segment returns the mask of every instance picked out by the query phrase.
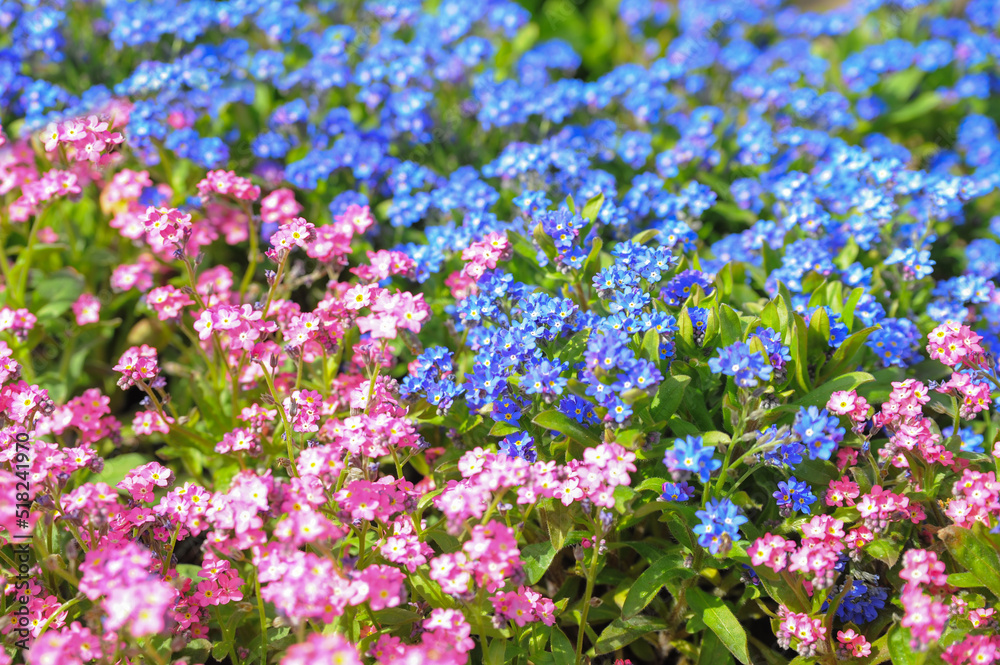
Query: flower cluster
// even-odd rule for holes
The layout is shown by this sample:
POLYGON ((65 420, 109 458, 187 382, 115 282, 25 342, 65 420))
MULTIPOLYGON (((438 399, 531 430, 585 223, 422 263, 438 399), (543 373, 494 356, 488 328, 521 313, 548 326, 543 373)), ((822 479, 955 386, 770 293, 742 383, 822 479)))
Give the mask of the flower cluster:
POLYGON ((0 664, 101 663, 558 663, 734 660, 828 665, 840 661, 998 662, 1000 499, 998 426, 1000 329, 1000 128, 994 119, 1000 14, 993 0, 846 3, 822 12, 776 0, 692 2, 547 3, 536 15, 512 0, 367 0, 361 3, 29 0, 0 2, 0 582, 4 589, 0 664))

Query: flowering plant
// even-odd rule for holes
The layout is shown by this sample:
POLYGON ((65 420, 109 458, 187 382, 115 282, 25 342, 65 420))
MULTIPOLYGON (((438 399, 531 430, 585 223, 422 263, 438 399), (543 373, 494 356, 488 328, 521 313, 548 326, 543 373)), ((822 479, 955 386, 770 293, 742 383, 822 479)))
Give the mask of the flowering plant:
POLYGON ((37 664, 592 663, 991 663, 1000 660, 1000 443, 997 436, 1000 240, 1000 142, 995 121, 998 3, 864 2, 817 14, 777 0, 680 1, 622 0, 612 15, 603 4, 546 3, 536 14, 510 2, 367 0, 362 3, 44 0, 0 3, 0 407, 0 661, 37 664))

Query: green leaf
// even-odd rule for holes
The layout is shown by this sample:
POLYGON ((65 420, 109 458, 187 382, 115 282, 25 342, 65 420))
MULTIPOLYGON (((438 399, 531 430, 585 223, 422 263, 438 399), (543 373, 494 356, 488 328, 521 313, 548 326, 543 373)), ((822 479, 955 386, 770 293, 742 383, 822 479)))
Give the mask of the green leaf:
POLYGON ((226 660, 231 648, 233 647, 233 640, 222 640, 220 639, 212 648, 211 654, 213 659, 220 661, 226 660))
POLYGON ((695 572, 684 567, 682 558, 677 555, 668 555, 660 558, 651 564, 635 581, 631 586, 622 607, 622 616, 626 619, 630 619, 646 608, 653 599, 670 579, 682 577, 691 577, 695 572))
POLYGON ((667 481, 663 478, 657 477, 652 477, 644 480, 634 489, 639 492, 652 490, 662 494, 662 486, 667 481))
POLYGON ((627 621, 620 618, 613 621, 600 635, 595 646, 595 655, 604 655, 625 647, 646 634, 667 629, 666 623, 661 620, 643 616, 639 616, 627 621))
POLYGON ((490 645, 485 659, 486 665, 504 665, 505 660, 506 642, 503 638, 494 638, 493 642, 490 645))
MULTIPOLYGON (((40 280, 36 280, 28 292, 34 304, 32 310, 39 320, 51 320, 57 318, 70 309, 73 303, 83 291, 84 286, 83 281, 79 274, 70 269, 63 269, 40 280)), ((42 246, 35 246, 34 251, 36 260, 38 249, 42 246)))
POLYGON ((605 200, 604 193, 599 193, 588 200, 584 206, 582 214, 583 219, 589 222, 593 222, 597 219, 605 200))
POLYGON ((551 541, 546 541, 525 546, 519 551, 527 583, 533 585, 539 582, 551 564, 557 552, 551 541))
POLYGON ((211 385, 209 381, 203 378, 189 382, 190 393, 196 404, 200 413, 213 432, 220 433, 230 431, 232 422, 229 414, 224 411, 220 398, 219 391, 211 385))
POLYGON ((910 631, 897 625, 888 632, 888 651, 893 665, 917 665, 918 652, 914 651, 910 646, 910 631))
POLYGON ((694 348, 693 332, 694 332, 692 321, 687 306, 680 311, 678 318, 678 338, 682 341, 690 348, 694 348))
POLYGON ((956 525, 952 525, 938 531, 938 536, 943 542, 956 561, 968 571, 980 579, 983 585, 1000 598, 1000 556, 988 540, 981 523, 976 523, 972 530, 956 525))
POLYGON ((566 543, 570 532, 573 526, 573 518, 565 508, 564 510, 561 505, 554 511, 548 512, 546 514, 550 544, 555 551, 560 550, 566 543))
POLYGON ((790 355, 795 367, 795 376, 800 387, 804 390, 811 390, 812 386, 808 376, 808 328, 802 316, 793 312, 789 320, 792 331, 790 346, 790 355))
POLYGON ((641 345, 641 357, 649 360, 658 366, 660 358, 659 343, 660 345, 660 335, 653 327, 644 334, 641 345))
POLYGON ((949 585, 961 588, 973 588, 985 586, 982 580, 972 573, 966 572, 961 573, 955 573, 948 576, 947 581, 949 585))
POLYGON ((722 643, 744 665, 750 664, 747 642, 747 635, 742 625, 727 604, 721 599, 708 594, 697 587, 693 587, 687 590, 687 601, 690 606, 697 611, 701 611, 704 622, 716 635, 722 643))
POLYGON ((719 639, 714 632, 708 632, 703 635, 697 665, 727 665, 733 662, 732 655, 719 639))
POLYGON ((113 488, 124 479, 126 474, 132 469, 154 460, 150 456, 138 453, 127 453, 106 460, 104 467, 101 472, 88 478, 88 482, 104 482, 113 488))
POLYGON ((380 625, 395 626, 409 624, 421 619, 423 616, 418 613, 398 607, 386 608, 374 612, 374 615, 380 625))
POLYGON ((782 332, 782 323, 779 317, 779 308, 775 301, 769 301, 761 311, 759 317, 764 326, 778 332, 782 332))
POLYGON ((691 381, 689 376, 682 375, 680 376, 669 376, 664 379, 653 398, 650 408, 654 423, 669 420, 676 412, 682 402, 686 388, 691 381))
POLYGON ((550 261, 554 261, 557 254, 557 251, 552 239, 544 231, 541 224, 537 224, 532 233, 533 238, 538 246, 550 261))
POLYGON ((890 123, 895 124, 903 123, 916 118, 926 115, 931 111, 938 107, 941 101, 940 95, 933 91, 927 91, 908 104, 889 115, 888 119, 890 123))
POLYGON ((841 318, 849 331, 853 326, 854 315, 858 303, 866 291, 863 287, 856 287, 852 291, 845 304, 841 313, 841 318))
POLYGON ((867 340, 871 333, 878 329, 878 326, 863 329, 846 338, 835 351, 823 371, 823 379, 839 376, 843 371, 851 366, 852 362, 867 340))
POLYGON ((595 447, 601 443, 600 438, 568 416, 557 410, 551 409, 538 414, 531 422, 545 429, 563 434, 578 442, 590 447, 595 447))
POLYGON ((831 341, 830 320, 826 310, 822 308, 818 308, 812 315, 809 322, 809 343, 812 348, 817 349, 825 349, 830 346, 831 341))
POLYGON ((751 211, 743 209, 732 203, 722 201, 715 203, 712 207, 713 211, 717 212, 731 221, 747 224, 757 221, 756 215, 751 211))
POLYGON ((780 407, 785 410, 797 410, 804 407, 815 406, 822 408, 828 401, 833 392, 838 391, 852 390, 861 385, 876 380, 871 374, 864 372, 852 372, 834 379, 811 391, 794 403, 780 407))
POLYGON ((793 610, 799 612, 810 612, 811 608, 807 605, 803 605, 798 594, 789 585, 785 580, 765 567, 755 568, 762 584, 770 597, 793 610))
POLYGON ((888 537, 880 537, 871 542, 864 548, 866 553, 879 560, 884 562, 888 567, 892 568, 898 560, 902 550, 902 543, 894 540, 888 537))
POLYGON ((721 338, 722 342, 722 346, 727 347, 737 341, 742 341, 742 329, 739 315, 733 308, 726 304, 722 304, 719 309, 721 338))
POLYGON ((669 418, 668 425, 673 435, 679 437, 698 435, 701 431, 699 427, 689 422, 677 415, 674 415, 669 418))
POLYGON ((603 246, 602 238, 598 237, 593 240, 591 248, 582 270, 586 283, 591 283, 594 276, 600 267, 600 263, 599 258, 601 250, 603 246))
POLYGON ((514 433, 520 431, 520 428, 515 425, 503 422, 496 422, 491 429, 488 436, 504 437, 514 433))
POLYGON ((573 644, 561 629, 557 625, 553 625, 551 629, 551 652, 556 658, 556 663, 568 663, 573 661, 575 657, 575 650, 573 644))
POLYGON ((695 549, 695 544, 692 538, 692 533, 683 518, 677 514, 673 513, 667 515, 667 523, 668 529, 673 537, 684 547, 692 553, 695 549))
POLYGON ((641 245, 661 235, 659 229, 651 228, 642 231, 633 237, 632 242, 641 245))
POLYGON ((808 478, 812 483, 826 485, 829 481, 839 479, 842 475, 835 464, 829 461, 816 458, 818 459, 807 459, 796 465, 794 471, 797 477, 801 477, 808 478))

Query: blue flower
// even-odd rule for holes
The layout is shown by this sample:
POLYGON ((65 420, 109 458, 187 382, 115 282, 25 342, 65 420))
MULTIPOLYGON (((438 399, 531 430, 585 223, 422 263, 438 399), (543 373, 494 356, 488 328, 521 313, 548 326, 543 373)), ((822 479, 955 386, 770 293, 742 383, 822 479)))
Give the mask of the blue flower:
POLYGON ((698 543, 703 547, 707 547, 712 554, 718 554, 726 537, 731 541, 739 540, 739 527, 748 521, 746 517, 742 515, 738 507, 728 499, 713 499, 708 502, 704 510, 700 510, 695 513, 701 522, 693 528, 694 533, 698 534, 698 543))
POLYGON ((516 401, 509 396, 505 396, 494 402, 490 416, 494 421, 499 422, 513 423, 517 422, 521 415, 521 407, 516 401))
POLYGON ((674 446, 665 452, 664 465, 671 471, 689 471, 693 473, 697 473, 702 483, 708 482, 713 471, 721 468, 721 461, 714 459, 715 448, 711 446, 705 446, 702 437, 689 436, 682 439, 677 439, 674 446))
POLYGON ((782 510, 782 514, 794 512, 803 512, 810 515, 810 505, 816 502, 817 497, 812 493, 808 484, 797 480, 793 475, 788 481, 779 481, 777 485, 778 489, 772 495, 777 501, 778 507, 782 510))
POLYGON ((792 468, 802 462, 805 450, 805 446, 800 443, 793 442, 778 445, 775 449, 763 453, 763 461, 767 464, 778 466, 786 465, 792 468))
POLYGON ((400 387, 400 394, 405 398, 423 395, 430 404, 437 406, 439 411, 443 413, 449 409, 456 398, 464 392, 465 388, 455 384, 452 366, 452 353, 444 347, 436 346, 427 348, 411 365, 411 374, 405 377, 400 387))
POLYGON ((669 502, 684 502, 689 500, 695 495, 695 488, 685 482, 675 483, 665 482, 663 486, 661 496, 662 500, 669 502))
POLYGON ((790 349, 782 343, 782 339, 780 333, 769 328, 759 328, 754 332, 753 336, 760 340, 763 345, 768 356, 769 361, 774 368, 781 369, 791 358, 790 349))
POLYGON ((567 368, 563 364, 547 360, 543 360, 528 369, 521 378, 521 385, 527 394, 561 395, 569 380, 559 375, 567 368))
POLYGON ((681 306, 691 294, 694 286, 700 286, 706 295, 711 295, 714 291, 713 281, 709 275, 696 270, 686 270, 677 274, 660 292, 660 296, 668 306, 681 306))
MULTIPOLYGON (((870 586, 859 580, 855 580, 850 588, 846 593, 836 611, 836 617, 844 623, 865 624, 875 620, 880 610, 884 609, 888 595, 886 588, 873 585, 870 586)), ((823 603, 822 612, 827 609, 829 603, 823 603)))
POLYGON ((759 352, 752 351, 746 343, 737 341, 729 346, 719 350, 719 356, 708 361, 710 369, 715 373, 734 377, 736 384, 741 387, 750 388, 757 386, 760 379, 767 382, 771 378, 773 367, 768 364, 764 356, 759 352))
POLYGON ((585 425, 598 423, 598 419, 594 412, 594 406, 588 401, 576 395, 569 394, 560 401, 558 410, 567 415, 579 423, 585 425))
POLYGON ((818 459, 829 460, 846 433, 845 429, 839 426, 839 419, 835 416, 831 416, 825 408, 821 411, 814 406, 798 410, 792 428, 793 432, 799 439, 805 447, 811 459, 818 459))
POLYGON ((537 452, 534 447, 534 441, 532 437, 524 431, 509 435, 499 442, 500 451, 512 458, 520 458, 532 463, 537 462, 537 452))

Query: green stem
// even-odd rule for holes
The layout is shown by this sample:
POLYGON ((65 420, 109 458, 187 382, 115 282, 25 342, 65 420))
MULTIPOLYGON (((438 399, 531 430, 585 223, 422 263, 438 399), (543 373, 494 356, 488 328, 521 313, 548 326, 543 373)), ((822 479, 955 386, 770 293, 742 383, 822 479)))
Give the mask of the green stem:
POLYGON ((157 665, 166 665, 166 661, 157 653, 151 643, 148 640, 144 646, 144 651, 149 658, 157 665))
POLYGON ((37 635, 36 640, 41 637, 55 618, 59 615, 78 603, 84 598, 82 595, 78 595, 62 604, 55 612, 52 613, 40 627, 37 635))
POLYGON ((248 228, 250 247, 249 261, 247 269, 240 286, 240 295, 242 300, 254 276, 258 263, 259 241, 257 231, 254 226, 253 215, 249 202, 243 200, 242 205, 243 210, 247 217, 248 228))
POLYGON ((19 307, 24 306, 25 302, 25 295, 30 269, 32 255, 35 243, 37 239, 37 234, 42 222, 43 211, 39 211, 34 217, 30 228, 26 246, 20 257, 24 263, 23 270, 18 273, 18 281, 17 288, 12 295, 16 300, 15 304, 19 307))
POLYGON ((166 575, 166 573, 169 568, 170 562, 172 558, 181 527, 181 523, 178 523, 172 534, 170 544, 162 565, 161 572, 162 575, 166 575))
POLYGON ((575 664, 580 665, 583 652, 583 644, 587 622, 587 618, 596 578, 599 561, 599 552, 600 548, 595 528, 595 537, 592 547, 593 552, 591 564, 587 575, 585 592, 583 599, 584 603, 581 609, 581 616, 579 624, 579 633, 577 639, 575 664))
POLYGON ((329 372, 328 354, 325 346, 323 346, 322 361, 322 374, 323 378, 322 387, 324 398, 329 398, 330 394, 330 384, 331 382, 329 372))
POLYGON ((387 345, 388 340, 383 340, 380 347, 379 357, 376 359, 374 371, 371 376, 369 389, 365 409, 365 415, 369 413, 374 395, 376 383, 380 373, 381 367, 381 358, 387 345))
POLYGON ((391 452, 395 466, 398 479, 403 479, 402 465, 399 460, 395 447, 391 448, 391 452))
POLYGON ((365 545, 367 532, 369 527, 369 523, 366 519, 363 523, 359 533, 359 541, 358 562, 357 567, 362 569, 365 553, 365 545))
POLYGON ((259 577, 259 569, 255 569, 255 592, 259 616, 261 633, 261 665, 266 665, 267 661, 267 647, 268 645, 266 627, 266 616, 264 602, 262 598, 261 587, 259 577))
POLYGON ((8 258, 6 240, 7 242, 7 235, 4 229, 5 224, 2 218, 0 218, 0 274, 2 274, 4 280, 4 284, 9 288, 12 286, 10 278, 10 272, 8 264, 8 258))
POLYGON ((221 611, 217 605, 216 607, 216 614, 220 629, 223 635, 223 639, 228 643, 230 660, 233 665, 241 665, 241 662, 235 650, 235 638, 230 638, 230 635, 226 625, 222 618, 221 611))
POLYGON ((746 417, 746 405, 741 403, 740 413, 736 424, 734 428, 734 433, 726 452, 720 474, 716 482, 715 491, 716 495, 721 495, 722 489, 728 474, 734 449, 739 445, 742 440, 746 417))
POLYGON ((278 285, 283 275, 288 255, 286 252, 280 260, 273 283, 268 292, 268 295, 262 310, 262 319, 266 319, 269 312, 269 307, 274 297, 278 285))
POLYGON ((288 455, 290 462, 290 472, 293 476, 298 477, 298 473, 295 464, 294 450, 292 444, 292 429, 290 425, 283 405, 279 399, 277 393, 273 379, 267 368, 262 365, 263 375, 268 386, 270 394, 278 410, 282 420, 283 430, 288 455))

